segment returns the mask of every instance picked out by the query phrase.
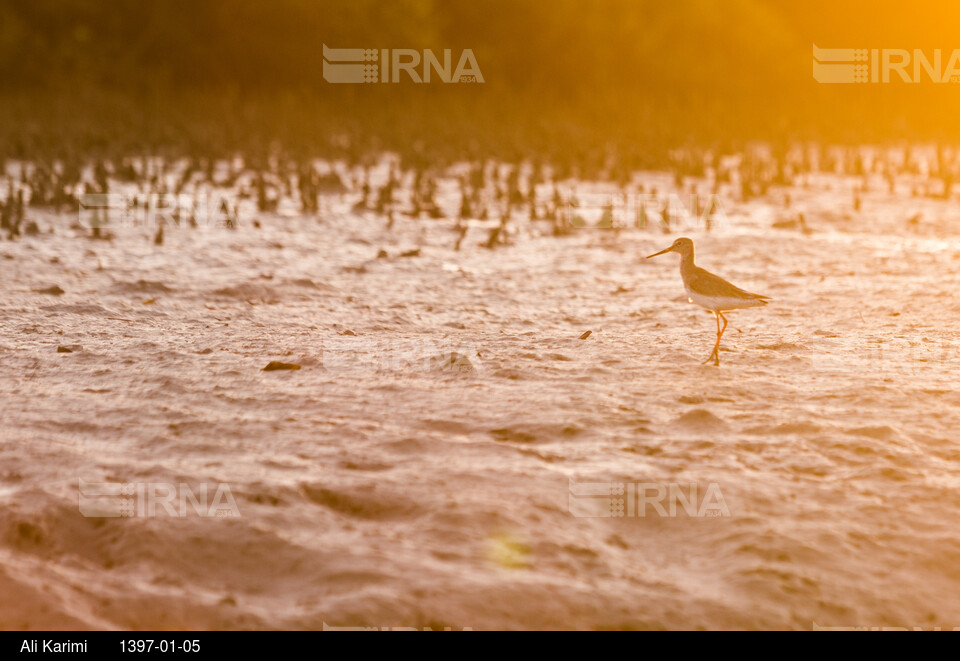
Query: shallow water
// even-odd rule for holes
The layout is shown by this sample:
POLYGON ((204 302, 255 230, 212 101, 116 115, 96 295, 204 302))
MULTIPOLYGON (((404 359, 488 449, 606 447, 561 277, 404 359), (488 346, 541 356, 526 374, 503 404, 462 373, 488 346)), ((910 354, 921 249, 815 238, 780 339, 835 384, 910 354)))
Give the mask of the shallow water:
POLYGON ((870 192, 856 213, 839 177, 791 190, 791 210, 773 199, 724 203, 729 220, 710 231, 690 230, 701 265, 774 300, 767 308, 732 313, 718 368, 700 364, 713 346, 714 319, 685 302, 675 256, 642 259, 676 237, 659 232, 582 230, 558 239, 536 224, 519 222, 508 247, 481 249, 488 230, 476 222, 458 253, 451 221, 399 218, 390 233, 381 217, 350 212, 352 199, 332 199, 319 219, 286 212, 242 218, 238 230, 169 228, 160 247, 146 228, 121 227, 112 241, 91 241, 71 216, 32 212, 45 234, 0 244, 0 376, 0 624, 4 628, 320 628, 327 626, 494 628, 679 628, 960 627, 960 388, 960 260, 957 208, 948 202, 870 192), (238 516, 87 518, 77 508, 79 481, 229 486, 238 516), (572 484, 618 484, 719 490, 724 508, 584 518, 572 484), (812 233, 770 228, 801 210, 812 233), (273 360, 302 365, 298 371, 260 371, 273 360), (53 284, 66 290, 61 297, 37 292, 53 284))

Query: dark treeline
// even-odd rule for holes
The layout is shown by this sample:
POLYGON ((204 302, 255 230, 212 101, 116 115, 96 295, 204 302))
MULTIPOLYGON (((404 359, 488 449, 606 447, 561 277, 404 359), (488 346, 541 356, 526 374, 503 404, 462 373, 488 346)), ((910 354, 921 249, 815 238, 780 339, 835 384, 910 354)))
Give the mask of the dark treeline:
POLYGON ((387 149, 452 157, 495 154, 508 159, 534 153, 546 158, 621 158, 636 166, 662 157, 671 147, 695 144, 726 148, 750 139, 848 141, 957 140, 958 85, 819 85, 811 77, 811 47, 899 47, 949 50, 957 46, 939 32, 951 24, 936 8, 878 7, 877 3, 763 2, 756 0, 639 1, 509 0, 269 0, 0 0, 0 156, 172 151, 219 153, 266 151, 278 141, 286 150, 322 153, 387 149), (452 49, 455 61, 463 49, 472 49, 485 79, 484 84, 416 84, 332 85, 321 78, 323 44, 337 48, 452 49))

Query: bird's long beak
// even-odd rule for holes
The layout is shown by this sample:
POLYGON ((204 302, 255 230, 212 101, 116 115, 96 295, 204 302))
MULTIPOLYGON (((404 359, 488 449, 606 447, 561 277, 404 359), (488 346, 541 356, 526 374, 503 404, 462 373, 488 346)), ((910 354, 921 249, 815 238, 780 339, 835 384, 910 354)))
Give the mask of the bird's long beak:
POLYGON ((647 259, 661 255, 671 251, 672 247, 668 247, 668 248, 661 251, 648 256, 647 255, 647 259))

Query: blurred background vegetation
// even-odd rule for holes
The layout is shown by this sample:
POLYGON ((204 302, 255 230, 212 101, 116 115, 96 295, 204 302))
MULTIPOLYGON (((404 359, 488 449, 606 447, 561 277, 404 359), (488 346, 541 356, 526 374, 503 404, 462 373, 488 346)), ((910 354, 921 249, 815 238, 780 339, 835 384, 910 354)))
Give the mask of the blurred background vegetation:
POLYGON ((928 3, 725 0, 644 1, 640 0, 185 0, 0 0, 0 154, 15 158, 35 152, 201 151, 220 154, 269 148, 272 143, 307 153, 388 148, 454 157, 494 154, 506 158, 534 153, 547 157, 585 150, 616 150, 638 164, 655 161, 673 146, 733 147, 749 140, 813 140, 838 142, 955 141, 959 134, 960 84, 820 85, 811 75, 811 44, 826 47, 945 49, 960 48, 960 36, 950 30, 960 10, 950 3, 928 3), (475 52, 485 84, 414 84, 332 85, 321 78, 323 44, 336 48, 408 48, 475 52))

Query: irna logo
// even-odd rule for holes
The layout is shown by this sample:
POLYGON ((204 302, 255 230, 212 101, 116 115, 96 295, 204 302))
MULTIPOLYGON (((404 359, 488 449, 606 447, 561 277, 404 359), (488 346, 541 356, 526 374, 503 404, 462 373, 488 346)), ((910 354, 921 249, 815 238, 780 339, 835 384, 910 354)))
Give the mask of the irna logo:
POLYGON ((481 83, 485 82, 473 51, 467 48, 461 52, 455 66, 451 49, 444 49, 441 58, 428 48, 422 51, 411 49, 339 49, 329 48, 323 44, 323 79, 330 83, 399 83, 403 77, 417 83, 427 83, 439 81, 445 83, 481 83))
POLYGON ((941 83, 960 82, 960 49, 945 53, 938 49, 929 53, 919 49, 859 49, 849 48, 833 49, 819 48, 813 44, 813 77, 819 83, 888 83, 893 82, 916 83, 924 82, 941 83))

